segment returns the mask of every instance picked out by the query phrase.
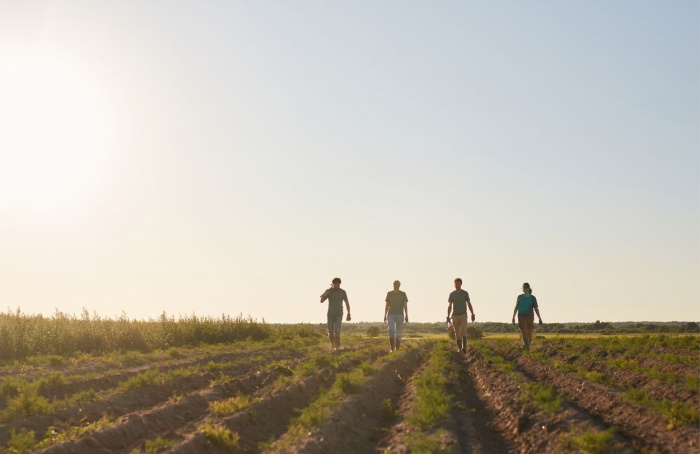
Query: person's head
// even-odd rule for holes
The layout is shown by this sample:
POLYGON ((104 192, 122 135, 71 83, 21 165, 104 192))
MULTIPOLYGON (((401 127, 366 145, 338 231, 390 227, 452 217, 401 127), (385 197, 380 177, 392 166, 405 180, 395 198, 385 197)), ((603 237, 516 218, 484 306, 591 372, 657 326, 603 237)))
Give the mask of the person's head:
POLYGON ((529 283, 525 282, 522 286, 522 289, 525 294, 530 295, 532 292, 532 290, 529 283))
POLYGON ((456 289, 460 289, 462 285, 462 280, 461 278, 457 278, 454 280, 454 284, 456 289))
POLYGON ((332 283, 334 288, 339 288, 339 287, 341 283, 341 279, 337 277, 335 277, 332 281, 332 283))
POLYGON ((393 283, 394 290, 399 290, 401 284, 400 281, 396 280, 393 283))

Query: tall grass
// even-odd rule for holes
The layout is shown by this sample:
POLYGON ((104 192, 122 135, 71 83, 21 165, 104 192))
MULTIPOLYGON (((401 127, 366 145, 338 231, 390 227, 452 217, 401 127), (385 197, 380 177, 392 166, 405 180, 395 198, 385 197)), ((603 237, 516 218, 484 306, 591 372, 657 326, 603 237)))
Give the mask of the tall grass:
POLYGON ((157 319, 139 320, 128 319, 125 314, 116 319, 104 318, 84 310, 80 316, 70 315, 57 310, 51 317, 25 314, 19 310, 0 313, 0 360, 24 360, 31 356, 48 355, 70 356, 80 353, 100 353, 110 351, 137 351, 146 352, 161 349, 254 340, 319 336, 318 331, 309 328, 273 327, 264 322, 259 322, 249 317, 222 315, 218 318, 189 316, 175 318, 164 313, 157 319))

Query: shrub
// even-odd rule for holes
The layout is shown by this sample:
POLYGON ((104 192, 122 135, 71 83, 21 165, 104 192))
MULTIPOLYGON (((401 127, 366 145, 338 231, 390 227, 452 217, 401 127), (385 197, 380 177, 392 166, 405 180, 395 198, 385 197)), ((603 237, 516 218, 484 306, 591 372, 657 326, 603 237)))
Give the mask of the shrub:
POLYGON ((208 442, 218 447, 230 449, 237 448, 239 441, 239 435, 222 426, 216 425, 210 422, 208 422, 201 426, 200 425, 200 430, 206 438, 208 442))
POLYGON ((475 340, 483 338, 483 334, 482 330, 470 324, 467 328, 467 335, 469 340, 475 340))
POLYGON ((586 453, 595 454, 606 452, 614 448, 613 440, 616 430, 614 427, 608 429, 603 431, 589 430, 582 434, 568 437, 564 442, 565 448, 576 450, 586 453))
POLYGON ((144 452, 147 454, 154 454, 162 450, 169 449, 173 447, 177 444, 177 440, 173 439, 164 439, 159 436, 154 440, 147 440, 144 445, 144 452))
POLYGON ((21 429, 18 433, 13 427, 10 433, 10 440, 7 446, 10 448, 9 452, 19 454, 29 453, 34 452, 37 442, 35 439, 35 435, 34 431, 30 431, 25 428, 21 429))

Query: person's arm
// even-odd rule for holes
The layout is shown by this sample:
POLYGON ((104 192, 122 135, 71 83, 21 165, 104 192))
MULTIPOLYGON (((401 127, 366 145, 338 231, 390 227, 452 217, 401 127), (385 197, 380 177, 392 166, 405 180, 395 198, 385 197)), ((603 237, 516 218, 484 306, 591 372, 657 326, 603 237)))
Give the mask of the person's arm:
POLYGON ((345 303, 347 311, 347 315, 346 320, 349 321, 351 320, 350 308, 349 301, 347 295, 346 293, 343 299, 345 303))
POLYGON ((390 305, 389 300, 389 295, 387 295, 387 297, 385 301, 386 304, 385 305, 384 315, 383 322, 385 323, 387 322, 387 318, 390 305))
POLYGON ((408 301, 406 301, 404 305, 405 317, 405 323, 407 323, 409 322, 408 313, 408 301))
POLYGON ((536 306, 534 309, 534 310, 537 315, 539 320, 539 324, 542 324, 543 323, 540 315, 539 310, 536 306))
POLYGON ((512 323, 515 324, 515 317, 517 312, 518 306, 518 302, 516 299, 516 303, 515 305, 513 314, 512 319, 512 323))
POLYGON ((452 311, 452 302, 450 301, 448 303, 447 314, 447 318, 449 321, 452 311))
POLYGON ((467 301, 468 308, 471 313, 471 319, 473 323, 475 320, 475 316, 470 300, 468 293, 467 292, 467 296, 466 303, 467 301))
POLYGON ((321 298, 320 302, 322 303, 326 301, 328 298, 328 293, 329 291, 332 287, 325 290, 320 297, 321 298))

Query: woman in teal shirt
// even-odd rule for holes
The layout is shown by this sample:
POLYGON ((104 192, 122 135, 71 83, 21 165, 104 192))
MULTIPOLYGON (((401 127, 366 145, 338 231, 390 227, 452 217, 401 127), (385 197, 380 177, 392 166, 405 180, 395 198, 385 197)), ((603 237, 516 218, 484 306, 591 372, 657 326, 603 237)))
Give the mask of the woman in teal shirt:
POLYGON ((539 324, 543 324, 539 311, 536 297, 533 295, 529 283, 525 282, 522 287, 523 293, 517 297, 515 308, 513 314, 512 323, 515 324, 515 315, 518 314, 518 324, 521 331, 524 343, 524 349, 529 350, 534 330, 534 313, 536 313, 539 320, 539 324))

